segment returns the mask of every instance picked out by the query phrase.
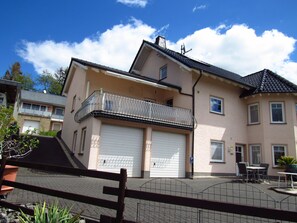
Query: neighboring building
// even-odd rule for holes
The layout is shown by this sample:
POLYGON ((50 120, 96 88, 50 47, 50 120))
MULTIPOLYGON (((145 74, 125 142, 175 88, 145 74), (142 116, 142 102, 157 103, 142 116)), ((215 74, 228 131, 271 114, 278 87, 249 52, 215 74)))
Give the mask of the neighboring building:
MULTIPOLYGON (((17 107, 18 99, 20 92, 21 87, 21 83, 14 81, 4 79, 0 79, 0 106, 4 106, 6 107, 11 106, 15 108, 17 107)), ((17 118, 16 108, 14 111, 14 117, 17 118)))
POLYGON ((0 105, 7 106, 14 106, 14 105, 17 100, 18 95, 20 91, 21 86, 22 85, 18 82, 4 79, 0 79, 0 105))
POLYGON ((245 161, 255 164, 270 163, 269 175, 276 174, 277 158, 283 155, 291 155, 296 157, 297 123, 296 116, 297 86, 268 70, 263 70, 245 77, 239 75, 203 62, 191 59, 180 53, 167 49, 162 38, 158 37, 155 44, 144 40, 128 73, 119 70, 74 58, 72 59, 62 93, 67 95, 64 123, 62 133, 62 139, 80 162, 87 168, 114 172, 118 172, 120 168, 127 168, 129 177, 186 177, 206 175, 225 175, 236 174, 236 162, 245 161))
POLYGON ((58 131, 62 129, 66 99, 64 96, 55 95, 23 90, 21 90, 19 106, 18 111, 18 122, 20 129, 22 133, 26 132, 28 130, 32 130, 36 128, 37 132, 42 131, 49 131, 51 130, 58 131))

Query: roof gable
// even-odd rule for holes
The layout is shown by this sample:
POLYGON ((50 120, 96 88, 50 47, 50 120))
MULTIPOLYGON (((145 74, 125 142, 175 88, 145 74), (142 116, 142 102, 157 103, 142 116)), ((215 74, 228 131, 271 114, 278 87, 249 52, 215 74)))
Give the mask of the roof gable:
POLYGON ((241 96, 241 97, 245 97, 251 95, 262 93, 297 93, 297 86, 286 79, 267 69, 265 69, 258 72, 249 75, 244 77, 242 77, 242 80, 254 86, 254 88, 244 92, 241 96))
POLYGON ((182 89, 178 86, 171 84, 161 82, 152 78, 142 76, 131 73, 117 69, 106 66, 91 62, 83 60, 76 58, 72 58, 70 65, 70 69, 68 69, 68 72, 64 83, 62 92, 65 92, 65 87, 69 78, 72 64, 78 64, 86 68, 88 67, 101 70, 102 70, 124 77, 128 78, 132 80, 136 81, 138 80, 143 82, 141 83, 148 83, 157 87, 158 86, 162 86, 167 88, 171 88, 179 91, 182 89))
POLYGON ((150 47, 150 48, 162 53, 162 54, 167 56, 168 57, 172 60, 181 64, 189 69, 201 70, 216 76, 219 77, 235 82, 248 87, 253 87, 241 79, 243 77, 237 74, 226 70, 201 61, 192 59, 180 53, 174 51, 167 48, 164 48, 158 45, 144 40, 133 62, 129 71, 129 72, 133 72, 135 68, 139 68, 139 66, 145 62, 142 61, 146 58, 145 57, 147 50, 145 50, 145 47, 150 47))

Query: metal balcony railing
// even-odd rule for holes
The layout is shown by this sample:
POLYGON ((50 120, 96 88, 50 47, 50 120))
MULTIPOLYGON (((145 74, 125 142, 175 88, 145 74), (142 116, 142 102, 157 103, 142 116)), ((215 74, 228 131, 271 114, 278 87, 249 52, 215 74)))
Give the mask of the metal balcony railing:
POLYGON ((30 109, 20 108, 19 111, 19 113, 24 114, 30 115, 41 116, 46 117, 50 117, 52 113, 47 111, 43 111, 30 109))
POLYGON ((52 121, 53 120, 63 121, 64 117, 64 115, 62 115, 52 114, 51 117, 52 121))
POLYGON ((91 113, 94 114, 97 112, 113 115, 136 119, 162 123, 191 128, 193 127, 193 119, 191 111, 187 109, 180 108, 174 107, 170 107, 163 105, 146 101, 117 95, 98 91, 96 91, 91 95, 82 103, 82 107, 79 109, 75 115, 75 121, 79 122, 91 113))

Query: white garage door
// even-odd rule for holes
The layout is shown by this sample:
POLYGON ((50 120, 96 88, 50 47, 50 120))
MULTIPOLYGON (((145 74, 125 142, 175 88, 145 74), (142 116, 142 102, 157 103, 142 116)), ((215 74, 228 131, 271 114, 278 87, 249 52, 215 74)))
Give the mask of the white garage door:
POLYGON ((186 139, 185 135, 172 133, 160 132, 154 131, 152 135, 152 143, 151 160, 150 177, 185 177, 185 157, 186 139))
POLYGON ((38 133, 39 130, 40 122, 38 121, 25 120, 24 123, 22 130, 22 133, 25 133, 27 130, 32 131, 33 131, 35 128, 38 133))
POLYGON ((100 145, 99 154, 99 163, 98 170, 119 173, 121 168, 126 168, 129 177, 140 177, 141 175, 142 147, 143 149, 143 130, 136 128, 124 127, 109 125, 103 125, 101 129, 100 145))

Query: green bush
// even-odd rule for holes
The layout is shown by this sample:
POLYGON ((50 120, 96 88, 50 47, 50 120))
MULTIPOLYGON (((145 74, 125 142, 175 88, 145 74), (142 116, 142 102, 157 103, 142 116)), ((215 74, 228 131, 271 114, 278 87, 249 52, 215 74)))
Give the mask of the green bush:
POLYGON ((283 167, 287 167, 285 166, 292 164, 297 164, 297 160, 292 156, 281 156, 281 158, 277 160, 279 166, 283 167))
POLYGON ((47 209, 46 204, 44 201, 43 205, 39 204, 34 207, 34 216, 27 215, 22 212, 20 216, 19 217, 19 222, 22 223, 79 223, 80 219, 80 214, 72 215, 70 212, 71 208, 60 208, 57 203, 54 204, 49 206, 47 209))
POLYGON ((27 130, 24 134, 19 135, 19 127, 13 116, 13 107, 7 108, 3 106, 0 106, 0 153, 1 157, 12 158, 21 158, 26 156, 34 149, 38 147, 39 141, 34 135, 37 131, 31 131, 27 130))
POLYGON ((55 137, 57 135, 57 131, 51 130, 53 131, 41 131, 40 130, 39 135, 44 136, 50 136, 55 137))

